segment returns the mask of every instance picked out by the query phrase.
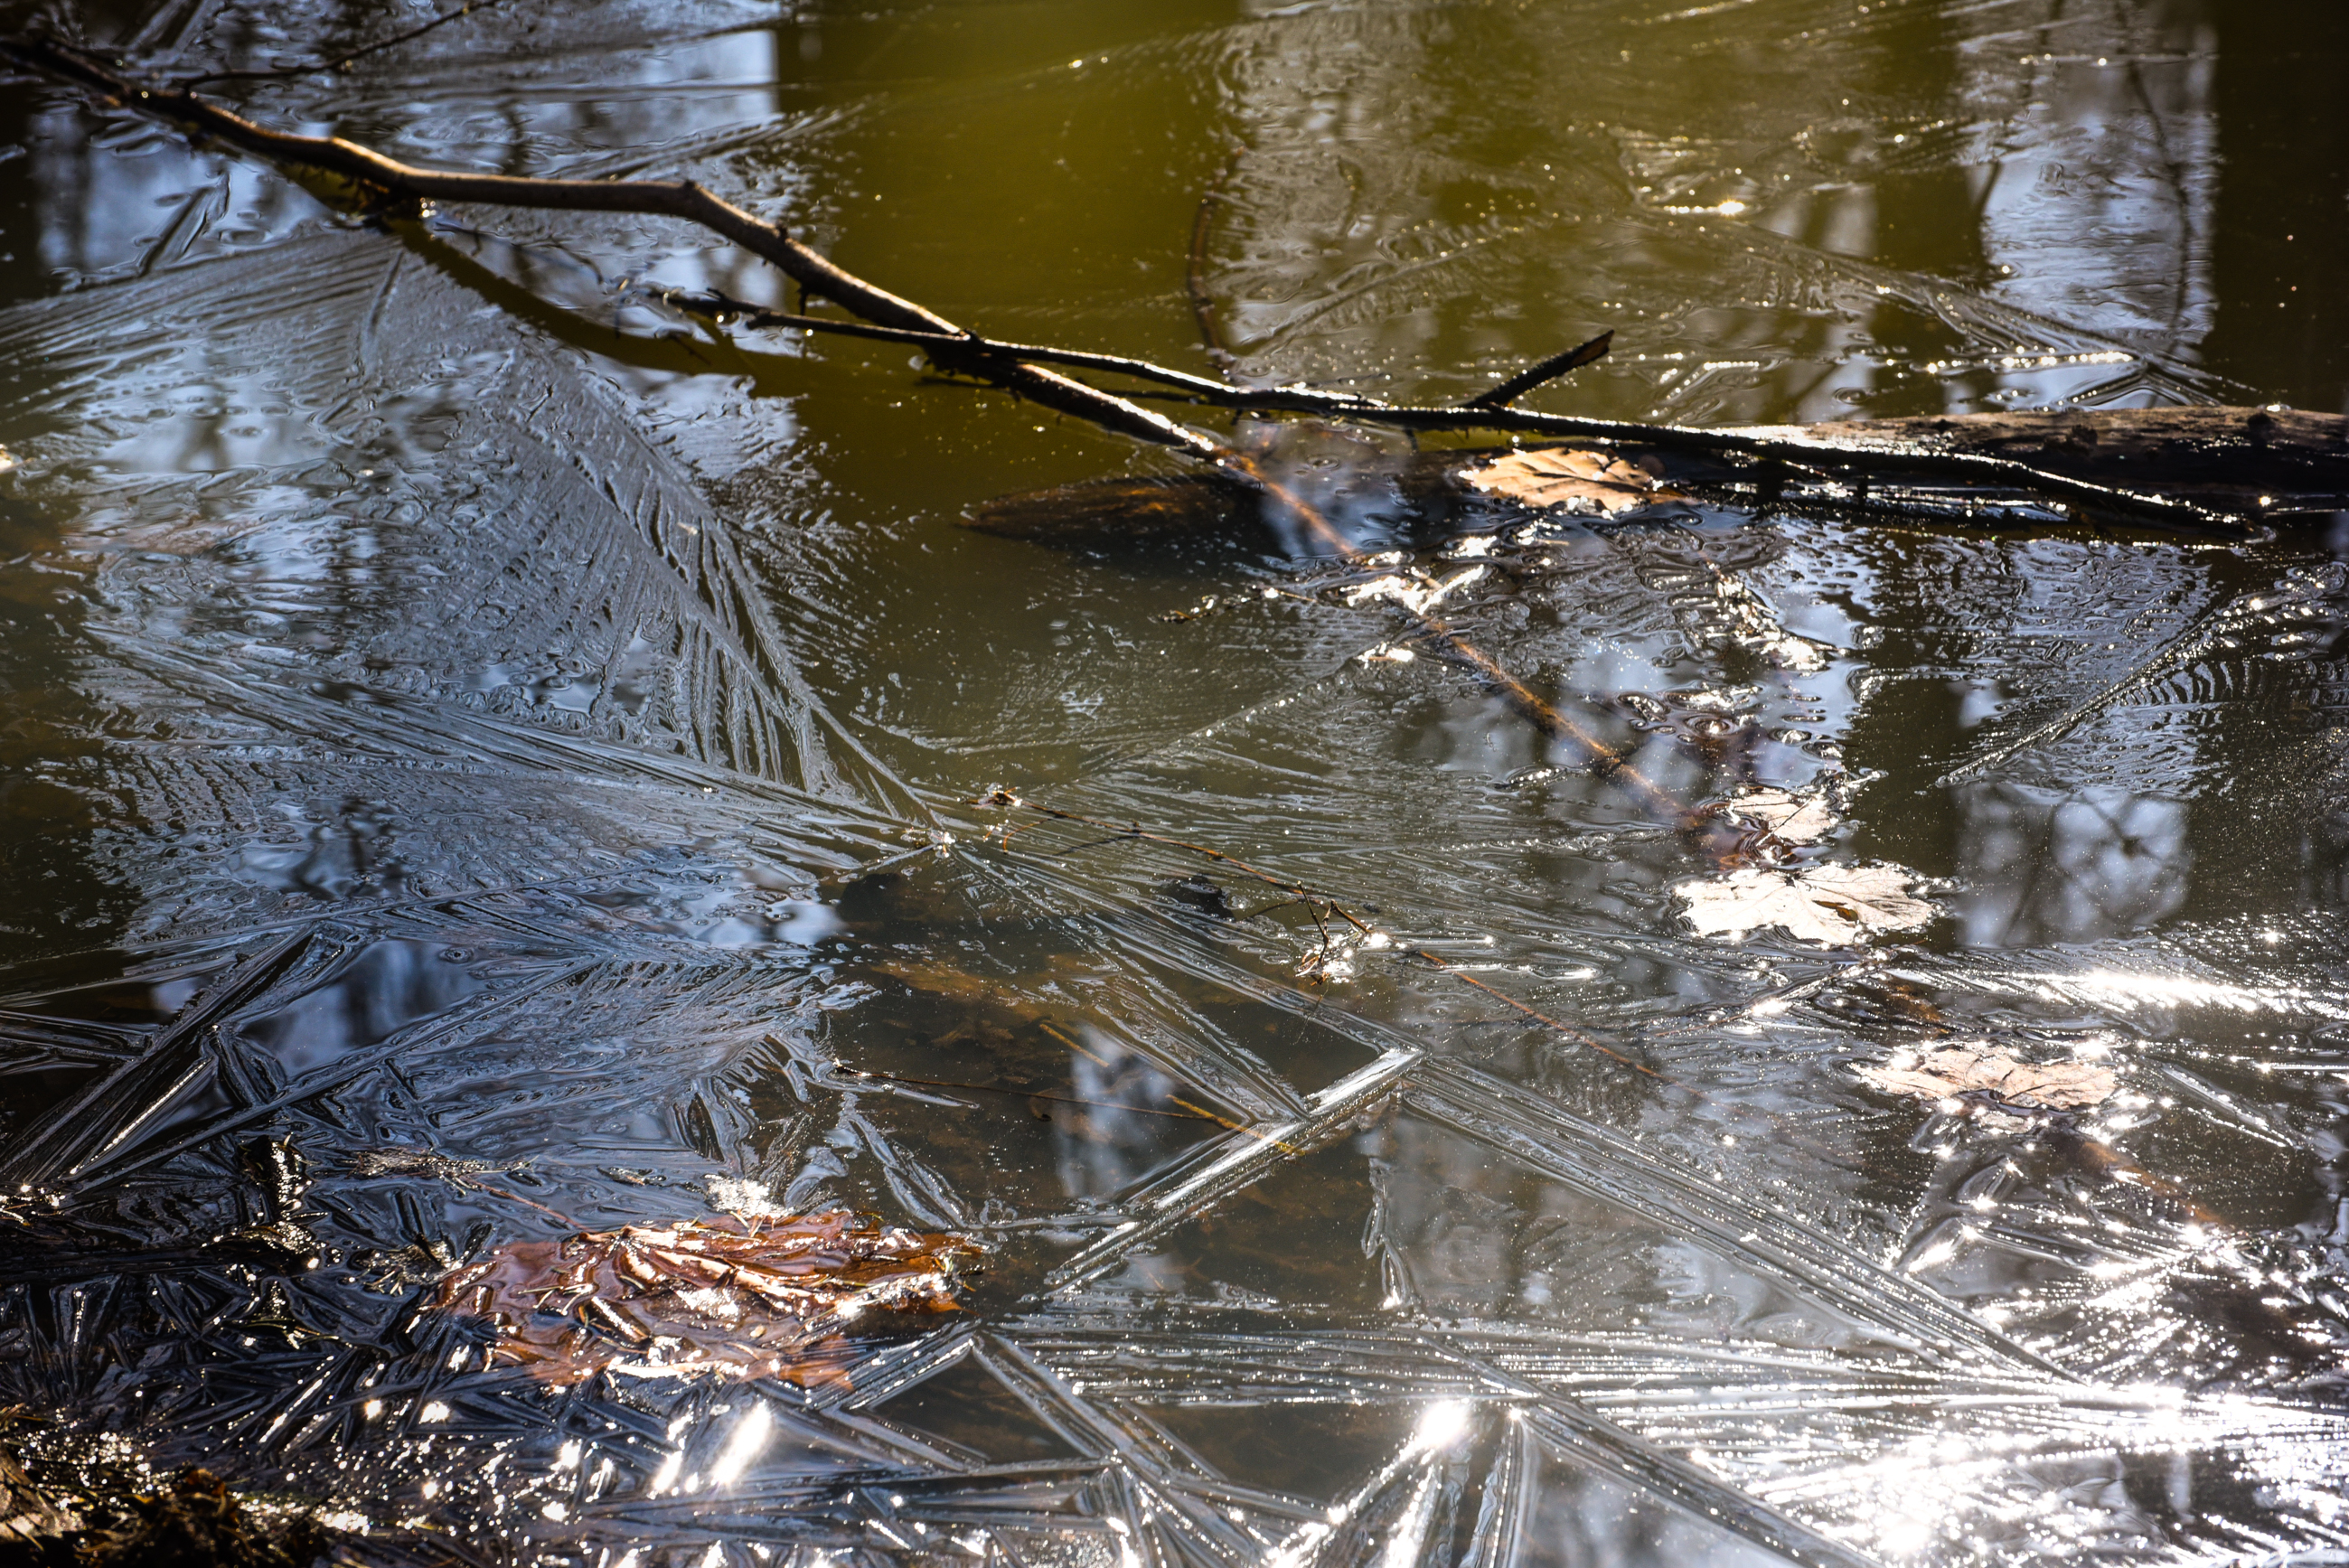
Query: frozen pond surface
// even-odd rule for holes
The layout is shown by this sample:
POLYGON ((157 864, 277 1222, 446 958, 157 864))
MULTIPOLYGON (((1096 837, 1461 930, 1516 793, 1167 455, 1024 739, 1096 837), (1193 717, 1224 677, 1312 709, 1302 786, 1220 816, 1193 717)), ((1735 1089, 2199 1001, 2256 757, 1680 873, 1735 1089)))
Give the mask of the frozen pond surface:
MULTIPOLYGON (((2240 547, 2057 526, 2002 534, 1679 506, 1624 521, 1528 512, 1395 561, 1456 584, 1443 612, 1618 758, 1539 736, 1346 573, 1220 534, 1056 551, 957 526, 985 500, 1171 460, 909 366, 901 346, 709 330, 638 283, 789 304, 771 274, 664 221, 453 209, 387 229, 349 221, 276 173, 29 81, 0 110, 0 441, 22 466, 0 483, 0 1399, 44 1463, 212 1467, 242 1486, 331 1500, 363 1561, 661 1565, 959 1560, 1042 1564, 2306 1563, 2348 1561, 2349 530, 2311 516, 2240 547), (843 1206, 989 1249, 961 1312, 851 1329, 778 1376, 674 1377, 642 1346, 572 1382, 502 1362, 481 1321, 430 1306, 450 1267, 566 1234, 843 1206), (2092 1086, 2069 1110, 1902 1092, 1961 1050, 2092 1086), (1817 887, 1809 942, 1739 913, 1817 887), (1922 911, 1855 920, 1849 871, 1922 911), (1742 826, 1692 836, 1659 800, 1742 826)), ((340 73, 217 84, 252 114, 444 166, 554 174, 686 173, 813 238, 874 281, 999 335, 1137 354, 1254 385, 1304 381, 1451 402, 1610 325, 1616 352, 1526 406, 1706 424, 2176 401, 2345 407, 2344 129, 2308 120, 2349 46, 2332 5, 1751 4, 707 5, 505 2, 340 73)), ((166 76, 314 61, 427 12, 166 0, 77 8, 88 36, 166 76)), ((1333 435, 1259 436, 1303 485, 1334 484, 1364 449, 1333 435)))

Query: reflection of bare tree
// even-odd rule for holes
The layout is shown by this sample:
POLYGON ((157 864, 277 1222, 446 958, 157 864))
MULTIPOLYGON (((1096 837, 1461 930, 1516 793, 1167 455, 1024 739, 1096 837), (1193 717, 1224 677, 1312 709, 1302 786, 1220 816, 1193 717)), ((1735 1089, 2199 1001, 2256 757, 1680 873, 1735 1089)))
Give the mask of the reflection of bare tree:
MULTIPOLYGON (((1980 173, 1975 206, 2000 296, 2056 319, 2087 323, 2164 365, 2190 356, 2210 321, 2209 211, 2216 171, 2208 29, 2196 5, 2071 7, 2048 5, 2036 36, 2041 45, 2020 76, 1977 59, 1969 72, 1966 92, 1973 99, 2004 99, 1980 173)), ((2057 369, 2030 380, 2078 379, 2057 369)))
POLYGON ((1965 939, 1975 944, 2010 946, 2091 940, 2140 930, 2177 910, 2186 900, 2191 857, 2185 805, 2107 786, 2083 786, 2064 794, 2011 783, 1992 783, 1964 790, 1960 798, 1965 939))
POLYGON ((1084 1031, 1083 1050, 1072 1055, 1072 1098, 1086 1104, 1053 1107, 1055 1161, 1065 1189, 1073 1198, 1105 1198, 1120 1193, 1162 1161, 1189 1135, 1190 1126, 1164 1115, 1164 1109, 1181 1090, 1144 1058, 1105 1033, 1090 1027, 1084 1031))

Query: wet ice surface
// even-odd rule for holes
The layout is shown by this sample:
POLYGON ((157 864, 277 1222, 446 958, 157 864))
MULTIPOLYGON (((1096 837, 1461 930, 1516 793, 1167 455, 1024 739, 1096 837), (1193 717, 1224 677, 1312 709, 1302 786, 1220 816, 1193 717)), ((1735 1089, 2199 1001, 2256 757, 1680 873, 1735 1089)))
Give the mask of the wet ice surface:
MULTIPOLYGON (((1677 508, 1627 521, 1553 515, 1352 570, 1207 540, 1058 552, 954 529, 964 505, 1133 461, 1116 446, 910 377, 891 354, 688 341, 621 279, 771 291, 690 234, 644 221, 452 211, 396 234, 341 222, 284 181, 51 94, 32 122, 51 201, 5 315, 6 784, 0 1398, 54 1422, 18 1439, 37 1454, 209 1466, 365 1520, 367 1560, 446 1562, 449 1548, 597 1565, 956 1557, 1020 1563, 2279 1562, 2339 1546, 2349 1200, 2340 1182, 2349 1001, 2344 572, 2323 523, 2240 550, 2113 537, 1995 538, 1677 508), (770 1206, 854 1208, 992 1248, 966 1312, 854 1336, 836 1379, 598 1377, 560 1390, 494 1364, 479 1324, 420 1310, 452 1264, 566 1231, 685 1223, 770 1206), (1930 924, 1821 941, 1698 935, 1689 885, 1879 867, 1930 908, 1930 924), (1857 1073, 1953 1046, 2110 1068, 2119 1087, 2090 1113, 1885 1094, 1857 1073), (1452 584, 1440 613, 1615 754, 1544 739, 1413 634, 1376 574, 1452 584), (975 802, 993 785, 1106 827, 975 802), (1695 835, 1659 799, 1745 826, 1695 835), (1270 881, 1123 829, 1237 855, 1270 881)), ((1009 50, 1003 16, 677 20, 658 6, 499 15, 336 83, 345 129, 411 157, 576 173, 657 166, 817 225, 881 282, 1009 333, 1194 355, 1173 249, 1214 184, 1207 274, 1244 377, 1377 376, 1454 397, 1612 320, 1633 324, 1579 407, 1713 419, 2230 391, 2176 360, 2206 304, 2195 46, 2017 6, 1936 9, 1948 80, 1873 79, 1904 36, 1791 4, 1599 26, 1627 68, 1503 138, 1471 109, 1598 46, 1561 21, 1507 36, 1421 8, 1315 9, 1009 50), (2001 26, 2055 76, 2005 153, 2103 186, 2127 286, 2092 311, 2044 177, 1993 187, 1975 255, 1885 253, 1868 215, 1979 176, 2001 26), (938 237, 985 202, 1086 244, 1058 283, 986 295, 987 269, 938 237), (1133 126, 1074 134, 1141 93, 1182 132, 1165 183, 1055 218, 1142 145, 1133 126), (2139 201, 2105 126, 2171 128, 2180 180, 2139 201), (991 127, 1055 173, 1007 184, 974 146, 936 166, 939 125, 991 127), (1736 49, 1760 111, 1742 128, 1691 108, 1736 49), (2084 71, 2100 49, 2150 84, 2134 120, 2084 71)), ((166 8, 118 27, 161 64, 296 56, 324 35, 297 16, 166 8)), ((259 109, 322 119, 328 83, 256 87, 259 109)), ((1280 449, 1340 494, 1344 443, 1303 438, 1280 449)))

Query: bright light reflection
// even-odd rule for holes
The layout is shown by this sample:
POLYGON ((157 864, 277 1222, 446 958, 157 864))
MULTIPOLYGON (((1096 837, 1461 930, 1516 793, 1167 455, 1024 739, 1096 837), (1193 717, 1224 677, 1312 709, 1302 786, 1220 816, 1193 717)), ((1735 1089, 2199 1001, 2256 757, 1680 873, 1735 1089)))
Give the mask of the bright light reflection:
POLYGON ((771 1414, 767 1405, 754 1403, 737 1424, 725 1447, 710 1469, 708 1479, 712 1486, 727 1486, 739 1478, 767 1444, 772 1426, 771 1414))
MULTIPOLYGON (((1467 1434, 1473 1410, 1472 1401, 1455 1400, 1436 1401, 1423 1411, 1411 1438, 1380 1470, 1347 1498, 1329 1508, 1326 1522, 1303 1524, 1265 1559, 1269 1568, 1301 1568, 1316 1560, 1323 1544, 1404 1471, 1429 1457, 1450 1449, 1467 1434)), ((1424 1490, 1433 1480, 1433 1472, 1423 1480, 1423 1494, 1432 1500, 1433 1493, 1424 1490)))
POLYGON ((2313 995, 2298 987, 2251 987, 2189 977, 2108 968, 2051 978, 2040 986, 2044 993, 2117 1005, 2199 1006, 2245 1013, 2307 1009, 2335 1016, 2342 1016, 2340 1007, 2322 1005, 2313 995))
POLYGON ((1435 1452, 1453 1447, 1468 1429, 1471 1404, 1464 1400, 1445 1400, 1431 1405, 1423 1415, 1407 1451, 1413 1453, 1435 1452))

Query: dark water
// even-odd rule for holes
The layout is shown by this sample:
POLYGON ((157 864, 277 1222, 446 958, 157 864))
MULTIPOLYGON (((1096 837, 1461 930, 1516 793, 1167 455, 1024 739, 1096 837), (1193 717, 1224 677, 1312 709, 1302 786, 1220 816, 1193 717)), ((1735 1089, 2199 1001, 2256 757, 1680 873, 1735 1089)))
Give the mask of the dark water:
MULTIPOLYGON (((1686 508, 1622 525, 1555 517, 1431 552, 1455 624, 1685 806, 1787 789, 1820 807, 1800 865, 1887 868, 1930 919, 1835 943, 1703 933, 1689 915, 1726 878, 1634 788, 1407 643, 1390 606, 1309 591, 1329 573, 1223 538, 1055 552, 955 526, 982 500, 1169 460, 911 366, 900 347, 710 330, 644 298, 640 280, 784 303, 762 271, 664 221, 451 210, 387 232, 331 211, 278 174, 30 80, 0 106, 0 441, 22 466, 0 482, 0 1395, 13 1443, 47 1464, 212 1465, 243 1486, 329 1501, 362 1562, 1640 1564, 2347 1561, 2349 1136, 2349 534, 2316 517, 2244 547, 2056 531, 2003 536, 1686 508), (557 1390, 483 1361, 477 1330, 419 1309, 449 1263, 509 1243, 774 1205, 845 1204, 994 1248, 968 1311, 858 1339, 846 1378, 809 1387, 612 1374, 557 1390), (1957 1045, 2115 1075, 2095 1109, 2037 1121, 1898 1097, 1860 1076, 1957 1045), (1210 847, 1345 902, 1375 937, 1220 861, 975 800, 999 784, 1040 804, 1210 847), (287 1139, 312 1177, 289 1212, 245 1150, 287 1139), (316 1250, 215 1242, 291 1213, 316 1250), (386 1150, 473 1163, 385 1173, 386 1150)), ((447 166, 561 174, 684 172, 811 235, 874 281, 997 335, 1142 354, 1199 371, 1452 400, 1609 326, 1616 353, 1528 406, 1706 424, 2175 401, 2349 407, 2349 130, 2331 107, 2349 27, 2333 4, 972 4, 877 8, 507 2, 340 73, 221 86, 254 114, 447 166)), ((171 0, 49 13, 157 74, 305 63, 424 19, 424 9, 171 0)))

